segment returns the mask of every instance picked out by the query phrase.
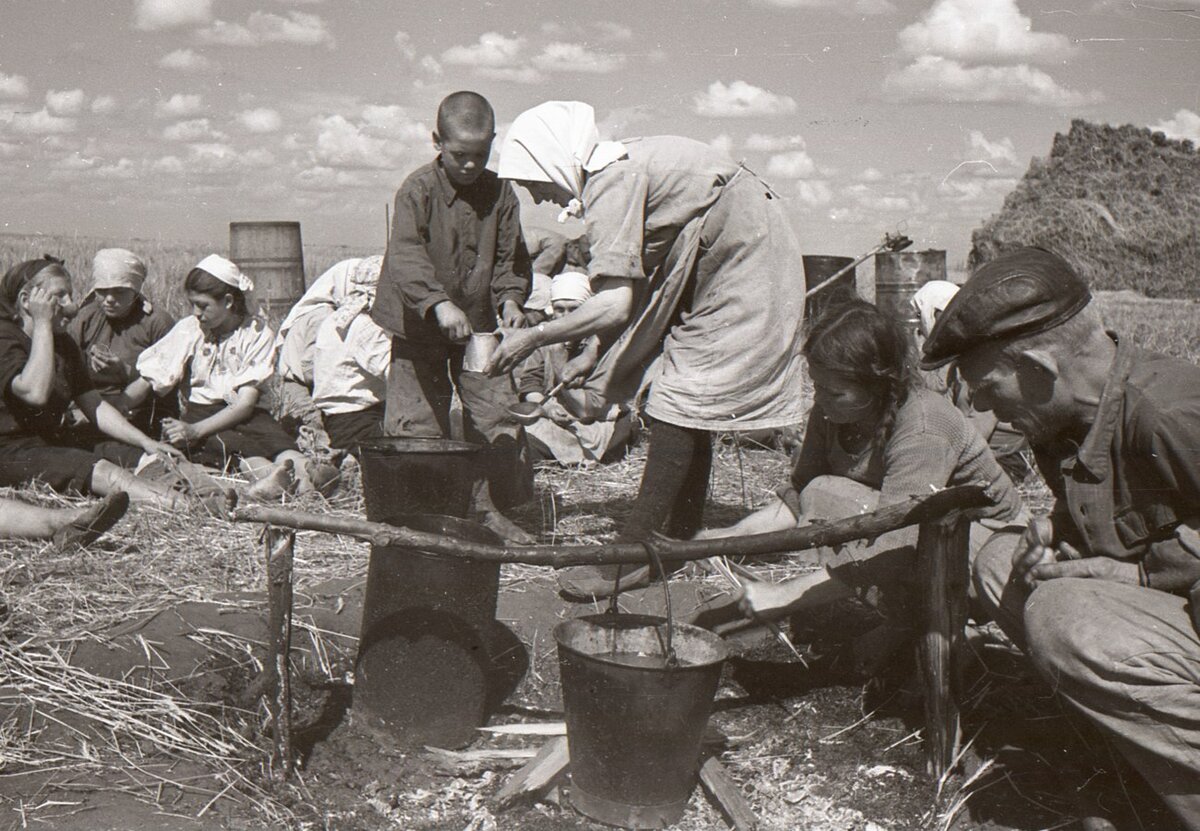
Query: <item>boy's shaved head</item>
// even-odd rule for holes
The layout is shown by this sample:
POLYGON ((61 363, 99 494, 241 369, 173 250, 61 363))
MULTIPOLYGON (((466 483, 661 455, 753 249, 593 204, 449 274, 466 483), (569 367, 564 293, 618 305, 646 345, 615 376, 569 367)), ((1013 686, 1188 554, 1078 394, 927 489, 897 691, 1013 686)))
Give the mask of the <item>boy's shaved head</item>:
POLYGON ((468 137, 491 137, 495 131, 495 119, 492 107, 483 95, 470 91, 458 91, 447 96, 440 104, 437 113, 436 126, 437 132, 443 140, 451 136, 468 137))

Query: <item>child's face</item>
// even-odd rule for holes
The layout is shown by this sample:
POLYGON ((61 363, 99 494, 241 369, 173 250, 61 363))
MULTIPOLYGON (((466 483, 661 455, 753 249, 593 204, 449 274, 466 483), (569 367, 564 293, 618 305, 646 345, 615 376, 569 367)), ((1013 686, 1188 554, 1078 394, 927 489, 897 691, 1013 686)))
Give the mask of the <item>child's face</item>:
POLYGON ((831 422, 838 424, 861 423, 876 416, 879 405, 876 395, 871 389, 846 374, 818 364, 810 363, 809 374, 813 383, 815 403, 820 406, 825 417, 831 422))
POLYGON ((224 295, 218 298, 208 294, 197 292, 188 292, 188 298, 192 308, 192 313, 197 317, 202 330, 211 334, 223 334, 234 329, 239 321, 238 316, 234 309, 234 301, 232 295, 224 295))
POLYGON ((475 182, 483 172, 490 155, 494 134, 485 136, 457 135, 449 131, 444 137, 434 133, 433 137, 435 147, 440 154, 442 165, 452 183, 457 186, 469 186, 475 182))

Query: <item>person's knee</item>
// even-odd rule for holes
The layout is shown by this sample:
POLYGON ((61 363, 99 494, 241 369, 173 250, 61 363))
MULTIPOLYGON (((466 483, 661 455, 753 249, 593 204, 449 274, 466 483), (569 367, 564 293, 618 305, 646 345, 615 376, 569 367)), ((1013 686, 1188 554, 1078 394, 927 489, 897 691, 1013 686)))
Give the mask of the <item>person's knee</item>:
POLYGON ((800 493, 800 509, 803 516, 810 519, 842 519, 874 510, 878 504, 879 493, 868 486, 844 477, 832 475, 821 475, 812 479, 800 493))
POLYGON ((991 535, 975 555, 971 568, 971 577, 978 596, 998 602, 1011 576, 1013 551, 1020 538, 1019 534, 1001 531, 991 535))
POLYGON ((1035 665, 1053 683, 1064 676, 1079 679, 1091 674, 1091 668, 1109 663, 1108 655, 1119 645, 1095 595, 1096 581, 1072 578, 1060 578, 1038 584, 1025 603, 1024 624, 1028 652, 1035 665))

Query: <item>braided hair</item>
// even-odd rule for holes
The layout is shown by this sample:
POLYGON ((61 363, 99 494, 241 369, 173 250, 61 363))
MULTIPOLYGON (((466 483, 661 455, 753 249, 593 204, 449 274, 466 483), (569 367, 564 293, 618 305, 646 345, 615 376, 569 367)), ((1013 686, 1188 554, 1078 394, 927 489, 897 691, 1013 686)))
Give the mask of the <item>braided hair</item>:
POLYGON ((891 437, 897 413, 907 400, 910 392, 921 384, 916 369, 914 345, 911 338, 896 320, 879 310, 874 304, 855 298, 828 309, 816 322, 806 337, 802 352, 811 365, 816 364, 845 376, 873 392, 881 404, 880 419, 871 442, 872 453, 883 449, 891 437))

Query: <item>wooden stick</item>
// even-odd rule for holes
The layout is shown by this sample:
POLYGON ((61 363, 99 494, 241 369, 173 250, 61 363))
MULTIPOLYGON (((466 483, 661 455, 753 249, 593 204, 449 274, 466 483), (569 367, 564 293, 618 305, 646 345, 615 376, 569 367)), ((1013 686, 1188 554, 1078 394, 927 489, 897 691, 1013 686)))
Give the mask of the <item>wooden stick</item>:
POLYGON ((292 704, 290 690, 290 660, 292 601, 292 580, 295 532, 267 526, 262 536, 267 569, 267 589, 269 605, 270 691, 267 697, 268 709, 271 716, 274 745, 274 777, 284 782, 290 777, 293 761, 291 738, 292 704))
MULTIPOLYGON (((639 564, 648 561, 644 544, 501 546, 485 544, 368 521, 354 517, 332 516, 264 506, 253 505, 237 508, 233 517, 236 521, 265 523, 301 530, 311 530, 353 536, 380 546, 404 546, 434 553, 484 561, 533 564, 560 567, 590 564, 639 564)), ((875 537, 898 528, 938 519, 952 511, 982 508, 991 504, 982 487, 966 484, 886 506, 873 512, 835 521, 758 535, 687 541, 656 540, 652 543, 664 562, 680 562, 718 556, 766 556, 875 537)))
POLYGON ((525 795, 539 793, 550 787, 569 765, 569 754, 567 737, 563 735, 554 737, 545 743, 535 757, 510 777, 493 799, 497 809, 506 808, 525 795))
POLYGON ((702 764, 699 774, 702 787, 718 804, 735 831, 754 831, 758 824, 757 817, 737 786, 729 776, 725 768, 715 756, 709 756, 702 764))
POLYGON ((927 768, 935 779, 940 779, 954 764, 961 740, 957 695, 960 690, 961 653, 966 615, 969 548, 969 520, 959 515, 951 515, 941 520, 921 524, 917 547, 919 584, 922 588, 924 607, 924 629, 917 649, 924 689, 925 733, 927 768))

